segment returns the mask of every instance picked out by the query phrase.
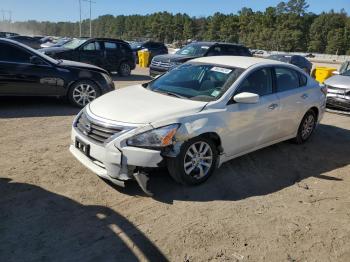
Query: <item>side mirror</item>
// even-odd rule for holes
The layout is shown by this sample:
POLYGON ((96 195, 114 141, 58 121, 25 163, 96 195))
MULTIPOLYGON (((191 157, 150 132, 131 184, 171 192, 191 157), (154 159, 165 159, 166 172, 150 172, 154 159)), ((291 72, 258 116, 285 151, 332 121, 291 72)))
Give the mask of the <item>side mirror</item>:
POLYGON ((340 75, 340 72, 338 71, 333 71, 332 74, 335 75, 340 75))
POLYGON ((233 97, 233 100, 238 103, 250 104, 254 104, 259 102, 259 95, 252 93, 247 92, 243 92, 238 94, 233 97))
POLYGON ((36 65, 42 65, 43 63, 41 59, 36 56, 31 56, 30 59, 30 63, 36 65))

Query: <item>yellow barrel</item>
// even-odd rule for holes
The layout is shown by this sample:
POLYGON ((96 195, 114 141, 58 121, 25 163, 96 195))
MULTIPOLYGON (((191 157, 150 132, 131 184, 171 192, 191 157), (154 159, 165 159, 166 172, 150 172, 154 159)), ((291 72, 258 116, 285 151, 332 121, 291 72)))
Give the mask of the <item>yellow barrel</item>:
POLYGON ((144 67, 144 68, 148 67, 149 63, 150 52, 146 50, 142 50, 138 51, 138 53, 139 63, 140 67, 144 67))
POLYGON ((323 83, 325 80, 333 75, 332 73, 337 70, 336 68, 322 67, 316 67, 315 70, 315 78, 319 83, 323 83))

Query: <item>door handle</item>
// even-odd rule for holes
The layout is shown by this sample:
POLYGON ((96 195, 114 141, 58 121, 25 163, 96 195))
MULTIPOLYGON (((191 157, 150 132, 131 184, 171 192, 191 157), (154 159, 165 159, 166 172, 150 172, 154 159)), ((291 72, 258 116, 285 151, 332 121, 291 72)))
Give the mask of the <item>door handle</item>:
POLYGON ((302 95, 301 98, 304 99, 308 98, 308 93, 307 95, 306 93, 302 95))
POLYGON ((271 110, 273 110, 277 108, 278 106, 278 104, 271 104, 271 106, 270 104, 268 108, 271 110))

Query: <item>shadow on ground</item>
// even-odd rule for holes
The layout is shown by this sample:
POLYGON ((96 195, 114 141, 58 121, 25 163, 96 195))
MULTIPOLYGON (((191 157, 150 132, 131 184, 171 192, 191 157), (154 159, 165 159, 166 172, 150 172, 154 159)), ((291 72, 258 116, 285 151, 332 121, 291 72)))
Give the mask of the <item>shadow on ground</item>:
MULTIPOLYGON (((254 196, 266 195, 281 190, 305 179, 309 177, 315 177, 319 179, 329 180, 330 183, 341 183, 342 179, 335 177, 325 175, 324 173, 343 167, 350 164, 350 131, 338 127, 327 125, 320 125, 313 137, 306 143, 302 145, 296 145, 290 142, 281 143, 255 152, 230 161, 226 163, 219 169, 213 175, 208 181, 201 185, 192 187, 183 186, 176 184, 169 176, 166 170, 159 170, 152 172, 149 184, 151 190, 154 194, 154 199, 163 202, 171 204, 174 200, 191 201, 239 200, 254 196)), ((122 189, 115 187, 118 190, 129 195, 143 194, 136 183, 132 183, 129 187, 122 189)))
POLYGON ((62 98, 50 97, 29 97, 0 97, 0 118, 9 118, 32 117, 60 116, 68 116, 77 114, 79 112, 79 108, 73 107, 66 101, 62 98))
POLYGON ((0 253, 1 261, 137 261, 141 260, 156 261, 167 261, 166 257, 162 253, 148 238, 123 216, 108 208, 101 206, 85 206, 63 196, 52 193, 33 185, 12 182, 8 179, 0 178, 0 253))

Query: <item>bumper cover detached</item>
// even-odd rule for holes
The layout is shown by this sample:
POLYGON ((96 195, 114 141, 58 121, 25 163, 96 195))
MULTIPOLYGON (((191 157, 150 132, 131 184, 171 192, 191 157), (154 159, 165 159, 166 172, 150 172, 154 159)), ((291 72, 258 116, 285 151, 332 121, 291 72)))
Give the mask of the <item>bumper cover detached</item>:
POLYGON ((124 187, 127 180, 136 180, 147 194, 150 192, 146 192, 146 185, 141 183, 147 183, 147 178, 139 179, 139 177, 143 175, 137 171, 138 167, 151 168, 157 167, 162 162, 163 158, 160 151, 140 148, 130 147, 117 148, 112 141, 112 142, 105 144, 98 144, 89 139, 74 128, 72 130, 72 143, 70 146, 70 152, 86 167, 98 176, 111 182, 119 186, 124 187), (76 147, 76 139, 82 142, 89 147, 88 155, 76 147))
POLYGON ((327 97, 327 106, 329 107, 333 107, 339 109, 346 110, 350 110, 350 99, 343 98, 337 97, 327 97))

